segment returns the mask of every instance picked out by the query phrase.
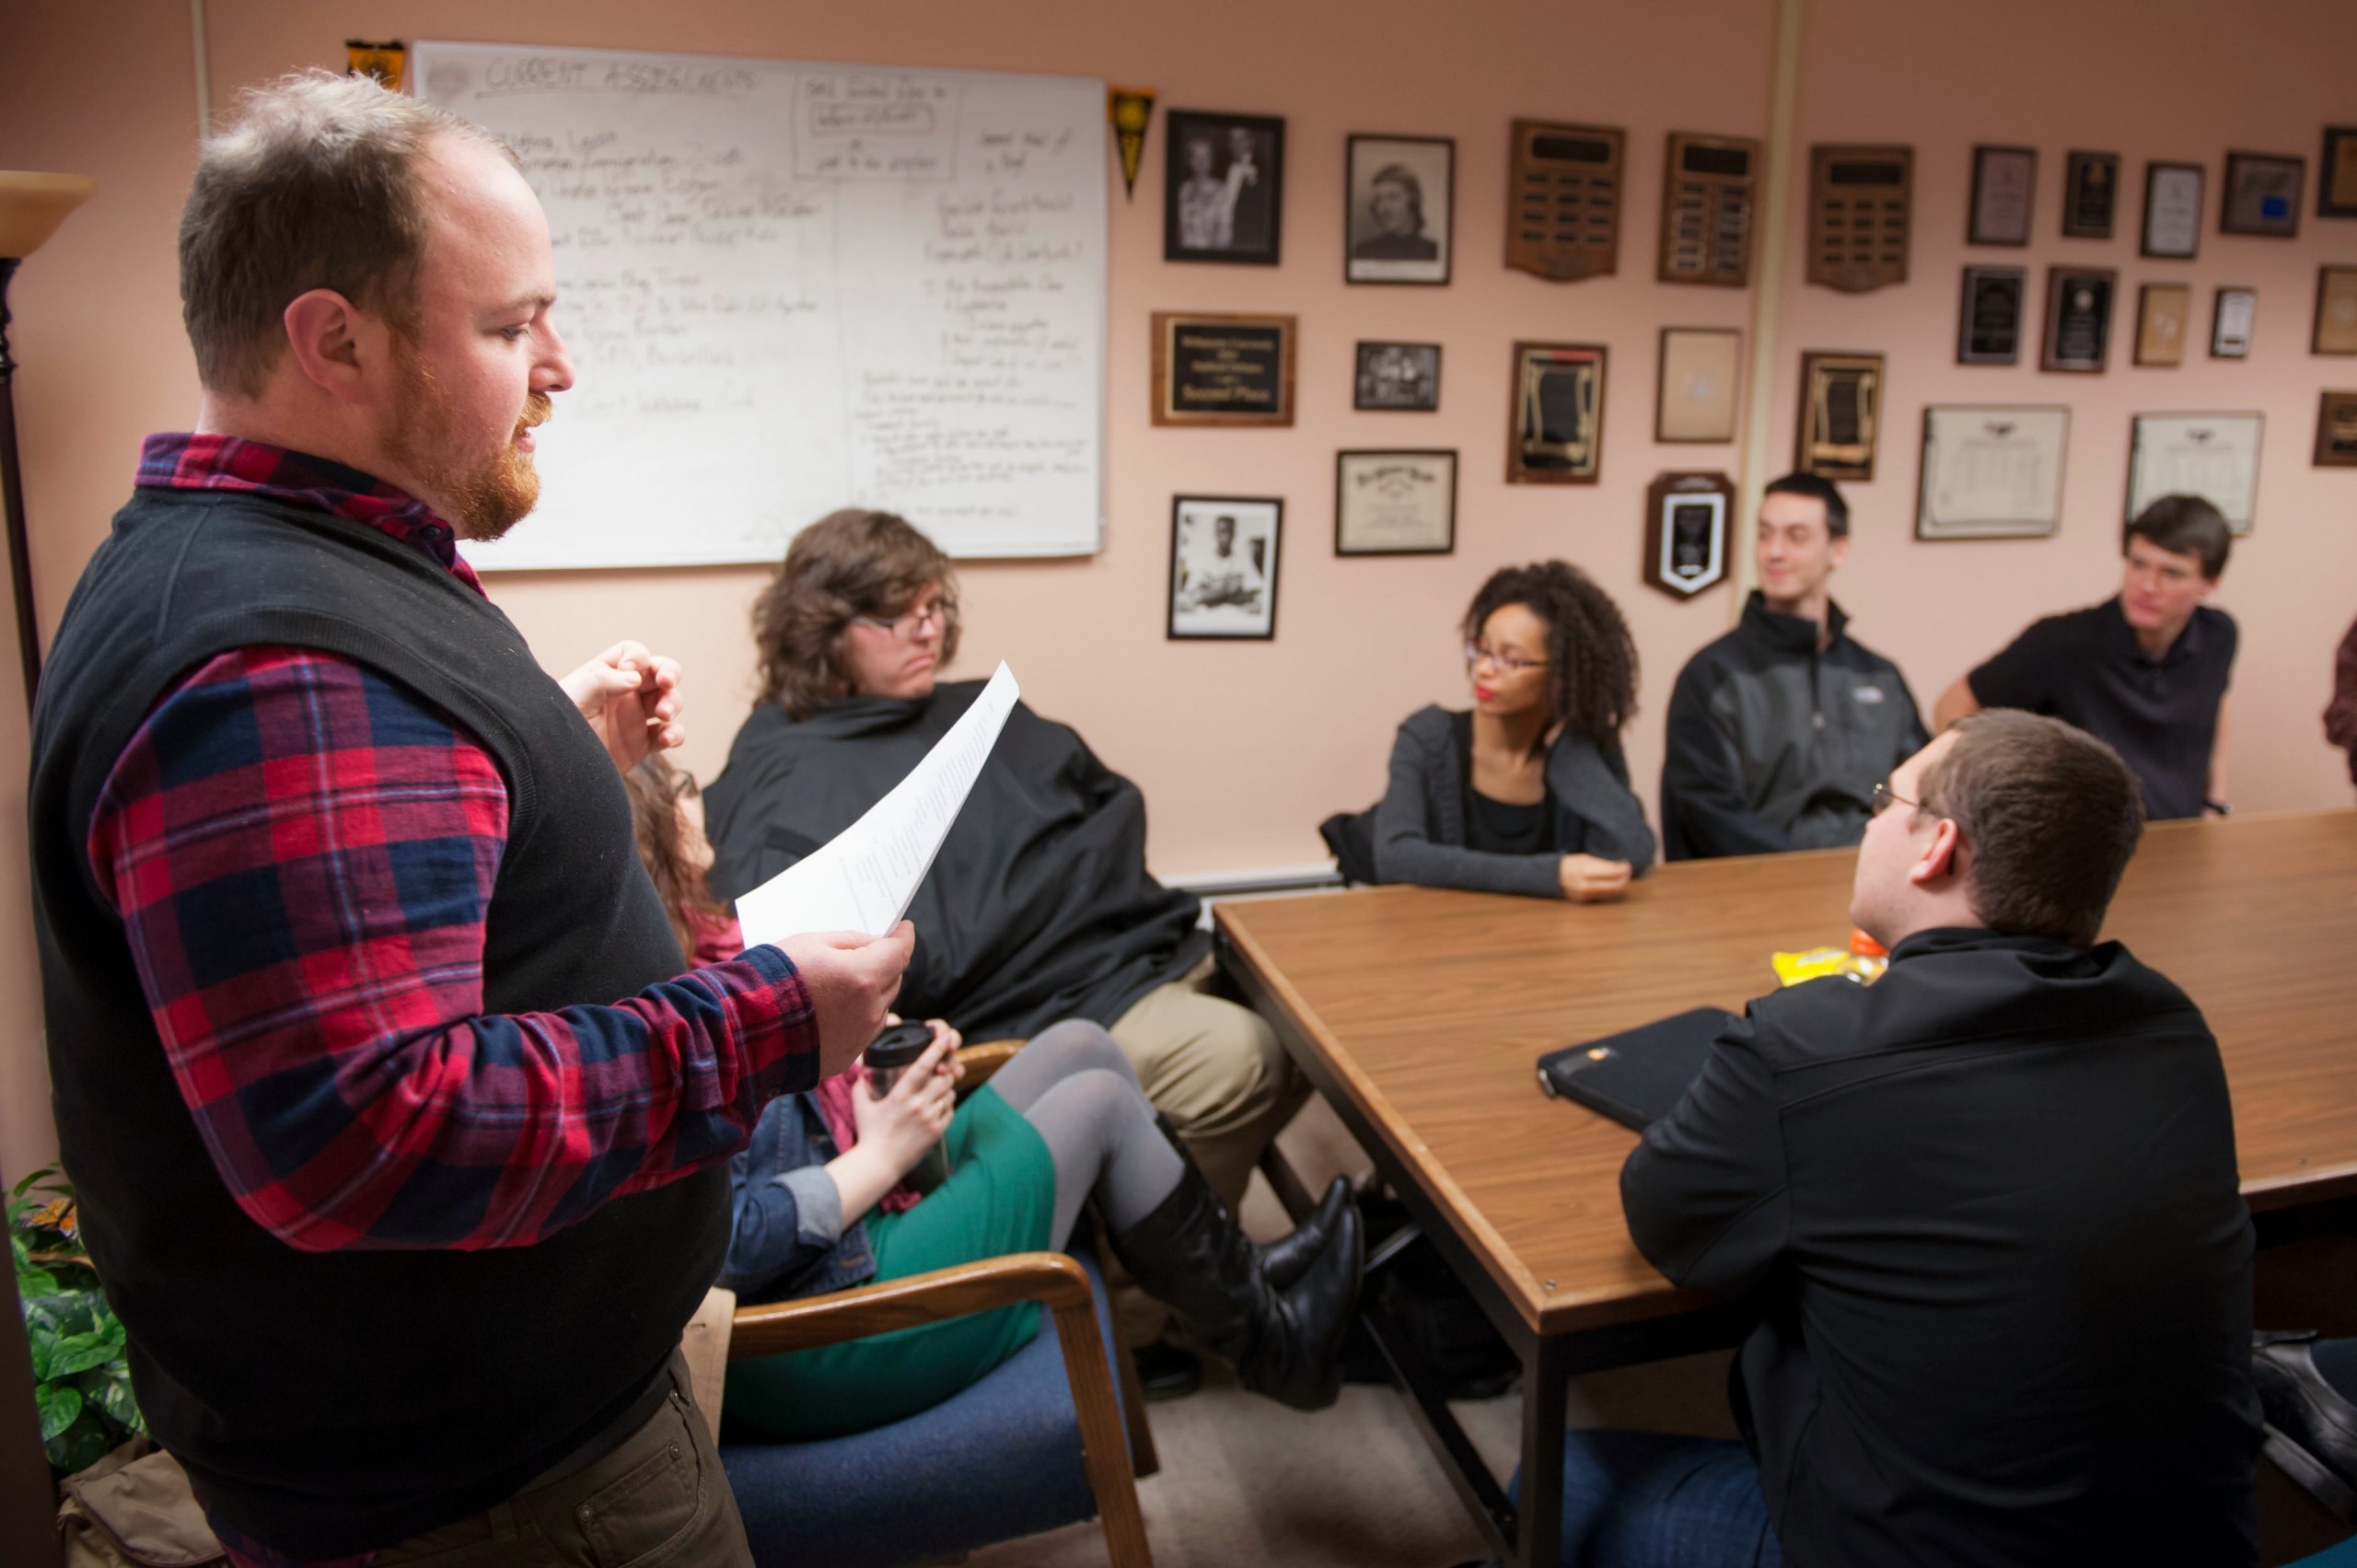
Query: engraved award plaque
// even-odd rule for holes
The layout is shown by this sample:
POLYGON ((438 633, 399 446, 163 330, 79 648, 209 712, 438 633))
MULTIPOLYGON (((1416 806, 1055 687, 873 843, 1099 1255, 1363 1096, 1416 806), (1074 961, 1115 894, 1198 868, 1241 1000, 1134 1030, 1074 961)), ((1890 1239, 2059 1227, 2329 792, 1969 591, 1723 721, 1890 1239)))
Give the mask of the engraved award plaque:
POLYGON ((1658 281, 1742 287, 1749 284, 1759 145, 1754 140, 1671 133, 1666 168, 1658 281))
POLYGON ((1911 217, 1912 149, 1909 146, 1819 145, 1812 147, 1807 281, 1846 292, 1864 292, 1906 280, 1911 217))
POLYGON ((1506 265, 1551 281, 1568 281, 1615 273, 1617 265, 1624 134, 1620 129, 1518 120, 1514 122, 1507 214, 1506 265))

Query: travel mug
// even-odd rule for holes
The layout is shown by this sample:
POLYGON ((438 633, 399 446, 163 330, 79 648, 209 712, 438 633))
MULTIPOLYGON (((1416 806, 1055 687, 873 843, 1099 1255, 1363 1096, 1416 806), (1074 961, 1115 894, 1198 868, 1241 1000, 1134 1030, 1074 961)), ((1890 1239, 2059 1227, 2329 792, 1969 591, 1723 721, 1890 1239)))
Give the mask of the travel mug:
MULTIPOLYGON (((888 1026, 865 1051, 861 1061, 872 1093, 879 1098, 889 1093, 904 1071, 917 1062, 934 1040, 931 1026, 921 1022, 903 1022, 888 1026)), ((901 1179, 902 1183, 920 1194, 931 1192, 948 1178, 950 1167, 944 1142, 937 1140, 901 1179)))

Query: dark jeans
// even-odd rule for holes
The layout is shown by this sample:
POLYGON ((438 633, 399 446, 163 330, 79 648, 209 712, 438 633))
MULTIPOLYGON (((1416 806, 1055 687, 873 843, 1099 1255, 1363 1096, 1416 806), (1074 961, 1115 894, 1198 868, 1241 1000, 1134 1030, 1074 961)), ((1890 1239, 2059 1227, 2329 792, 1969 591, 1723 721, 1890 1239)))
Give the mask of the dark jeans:
POLYGON ((1636 1432, 1573 1430, 1565 1437, 1561 1560, 1563 1568, 1781 1568, 1783 1560, 1765 1506, 1755 1463, 1741 1444, 1727 1440, 1636 1432))
POLYGON ((374 1568, 579 1568, 583 1564, 640 1568, 753 1568, 745 1531, 703 1416, 694 1403, 684 1359, 675 1352, 670 1366, 671 1390, 653 1416, 600 1458, 529 1488, 478 1515, 382 1551, 374 1558, 374 1568))

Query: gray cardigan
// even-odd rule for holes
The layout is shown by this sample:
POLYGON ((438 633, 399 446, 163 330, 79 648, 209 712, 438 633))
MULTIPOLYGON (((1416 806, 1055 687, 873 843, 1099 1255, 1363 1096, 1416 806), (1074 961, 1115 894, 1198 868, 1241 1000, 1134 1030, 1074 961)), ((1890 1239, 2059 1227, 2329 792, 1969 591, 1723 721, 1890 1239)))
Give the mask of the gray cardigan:
POLYGON ((1567 731, 1549 749, 1544 775, 1556 805, 1558 852, 1534 855, 1498 854, 1467 849, 1462 795, 1467 766, 1456 742, 1450 713, 1430 705, 1411 715, 1399 726, 1390 761, 1388 786, 1375 816, 1375 860, 1382 882, 1561 898, 1559 863, 1563 854, 1581 853, 1629 863, 1641 875, 1653 862, 1656 841, 1629 784, 1626 766, 1616 746, 1608 751, 1567 731))

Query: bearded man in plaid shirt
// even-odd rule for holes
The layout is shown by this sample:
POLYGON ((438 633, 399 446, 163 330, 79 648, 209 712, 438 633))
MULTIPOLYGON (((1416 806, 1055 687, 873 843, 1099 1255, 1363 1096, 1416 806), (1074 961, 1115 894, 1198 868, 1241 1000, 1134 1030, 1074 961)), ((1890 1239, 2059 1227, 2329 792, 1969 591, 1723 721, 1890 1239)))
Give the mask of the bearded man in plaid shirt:
POLYGON ((184 312, 204 395, 196 432, 149 438, 133 493, 66 610, 36 710, 30 816, 54 1105, 89 1249, 127 1330, 136 1395, 238 1563, 750 1562, 733 1503, 675 1353, 679 1332, 715 1275, 729 1221, 726 1167, 771 1098, 843 1068, 882 1023, 913 937, 806 936, 691 971, 634 852, 619 770, 679 739, 676 666, 623 642, 560 683, 544 675, 454 545, 500 536, 534 505, 533 432, 570 384, 546 221, 510 150, 471 124, 358 79, 311 74, 253 94, 238 126, 203 146, 180 236, 184 312))

